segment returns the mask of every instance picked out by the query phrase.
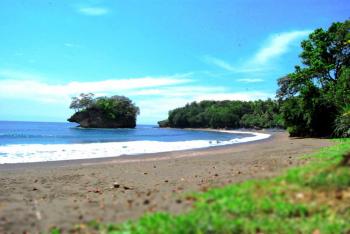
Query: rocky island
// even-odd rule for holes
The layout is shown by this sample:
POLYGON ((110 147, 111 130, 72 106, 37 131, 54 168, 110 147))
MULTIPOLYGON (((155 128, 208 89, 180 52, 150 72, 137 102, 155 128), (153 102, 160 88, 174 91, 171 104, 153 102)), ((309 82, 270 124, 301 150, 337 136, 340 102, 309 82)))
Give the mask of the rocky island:
POLYGON ((73 97, 71 103, 70 108, 75 110, 75 113, 67 121, 72 122, 78 123, 80 127, 87 128, 135 128, 136 124, 137 115, 139 114, 139 108, 128 98, 124 96, 120 96, 102 97, 94 98, 94 94, 91 93, 87 94, 82 93, 79 97, 73 97))

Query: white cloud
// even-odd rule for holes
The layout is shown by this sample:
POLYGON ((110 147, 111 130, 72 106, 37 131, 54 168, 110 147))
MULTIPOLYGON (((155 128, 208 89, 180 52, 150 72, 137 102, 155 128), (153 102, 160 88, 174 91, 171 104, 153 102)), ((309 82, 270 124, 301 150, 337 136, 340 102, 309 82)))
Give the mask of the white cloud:
POLYGON ((261 48, 255 55, 253 59, 253 63, 261 64, 265 64, 266 63, 270 60, 279 56, 280 56, 288 51, 288 49, 292 43, 308 35, 311 31, 307 30, 303 30, 301 31, 294 31, 281 33, 272 35, 264 47, 261 48))
POLYGON ((285 32, 277 34, 272 34, 262 48, 259 50, 248 59, 247 59, 241 63, 232 64, 234 63, 209 55, 203 56, 201 59, 205 62, 216 66, 228 72, 233 73, 247 73, 245 74, 260 72, 264 72, 272 70, 274 66, 270 66, 269 62, 273 61, 273 59, 277 58, 287 52, 290 47, 304 37, 306 37, 312 31, 308 30, 300 30, 296 31, 285 32))
POLYGON ((202 60, 205 62, 209 64, 211 64, 223 69, 228 72, 233 73, 250 73, 263 72, 269 70, 269 68, 267 67, 262 67, 254 65, 254 66, 249 65, 249 61, 244 64, 239 65, 235 66, 233 65, 229 62, 219 58, 212 56, 207 55, 202 58, 202 60))
POLYGON ((210 64, 212 64, 219 67, 225 69, 223 70, 231 71, 233 72, 237 70, 236 68, 232 66, 229 62, 223 60, 212 56, 207 55, 203 57, 203 59, 204 61, 210 64))
POLYGON ((136 102, 136 103, 140 108, 141 112, 140 117, 139 116, 140 121, 147 123, 154 123, 154 120, 158 120, 157 121, 165 119, 168 117, 168 111, 169 111, 178 107, 184 106, 187 103, 192 101, 194 101, 187 98, 175 97, 166 97, 168 98, 161 97, 163 98, 149 99, 144 99, 136 102))
POLYGON ((107 94, 127 93, 144 89, 165 86, 178 85, 193 82, 185 75, 178 75, 158 77, 147 77, 123 79, 113 79, 91 82, 71 82, 63 84, 50 84, 35 78, 43 79, 43 77, 25 73, 24 72, 10 71, 0 72, 0 92, 0 97, 3 98, 28 99, 44 102, 67 102, 71 96, 74 96, 84 92, 89 92, 109 95, 107 94))
POLYGON ((185 74, 178 74, 170 76, 133 78, 123 79, 112 79, 100 81, 88 82, 71 82, 60 84, 52 84, 48 82, 49 78, 42 75, 32 74, 23 72, 7 70, 0 70, 0 98, 3 100, 15 100, 19 101, 24 100, 38 102, 43 104, 43 108, 49 103, 50 106, 54 105, 59 113, 66 113, 61 115, 67 115, 70 98, 84 92, 94 92, 96 96, 123 95, 130 97, 141 108, 141 114, 139 117, 140 123, 153 123, 157 120, 166 118, 169 110, 182 106, 189 102, 205 100, 246 100, 265 99, 274 95, 261 92, 231 92, 228 87, 218 86, 204 86, 196 83, 191 78, 191 73, 185 74))
POLYGON ((207 87, 205 86, 201 86, 189 85, 185 86, 181 85, 182 86, 163 87, 156 89, 144 89, 131 92, 130 91, 130 95, 141 96, 145 95, 146 96, 157 96, 178 97, 193 97, 194 95, 201 94, 205 94, 223 92, 227 91, 226 87, 216 86, 207 87))
POLYGON ((205 95, 201 95, 196 97, 195 98, 196 101, 209 100, 234 100, 249 101, 261 99, 263 100, 269 98, 273 98, 275 94, 270 93, 254 91, 246 91, 248 92, 244 92, 224 93, 218 93, 205 95))
POLYGON ((82 7, 78 9, 80 13, 90 16, 98 16, 105 15, 109 13, 109 9, 108 8, 100 7, 82 7))
POLYGON ((73 43, 71 43, 68 42, 63 44, 65 47, 74 48, 80 48, 81 46, 81 45, 73 43))
POLYGON ((143 99, 135 103, 140 107, 141 111, 140 120, 147 123, 154 123, 154 119, 159 120, 166 119, 168 115, 168 111, 176 108, 181 107, 188 103, 195 101, 212 100, 239 100, 248 101, 262 99, 273 98, 274 94, 270 93, 260 92, 223 92, 221 93, 215 92, 215 89, 206 93, 195 93, 191 96, 192 95, 176 96, 161 96, 156 98, 148 99, 143 99))
POLYGON ((263 79, 255 78, 256 79, 252 78, 247 78, 245 79, 239 79, 236 81, 247 83, 254 83, 263 82, 264 80, 263 79))
POLYGON ((69 47, 73 47, 75 46, 71 43, 64 43, 64 46, 69 47))

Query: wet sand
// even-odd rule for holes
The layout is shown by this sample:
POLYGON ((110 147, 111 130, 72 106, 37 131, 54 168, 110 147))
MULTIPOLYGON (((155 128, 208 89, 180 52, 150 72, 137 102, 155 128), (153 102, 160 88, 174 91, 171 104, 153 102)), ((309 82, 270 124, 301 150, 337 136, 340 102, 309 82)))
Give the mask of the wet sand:
POLYGON ((304 163, 299 157, 307 153, 316 151, 321 147, 328 146, 333 143, 326 139, 307 139, 289 138, 285 132, 276 132, 268 139, 249 143, 204 149, 122 157, 67 161, 0 165, 0 233, 22 233, 26 231, 30 233, 44 232, 55 226, 67 231, 76 224, 94 220, 106 222, 120 222, 130 219, 134 219, 147 212, 164 211, 175 213, 184 212, 191 208, 191 201, 183 198, 186 192, 204 191, 212 187, 218 187, 251 179, 258 179, 276 175, 286 168, 304 163))

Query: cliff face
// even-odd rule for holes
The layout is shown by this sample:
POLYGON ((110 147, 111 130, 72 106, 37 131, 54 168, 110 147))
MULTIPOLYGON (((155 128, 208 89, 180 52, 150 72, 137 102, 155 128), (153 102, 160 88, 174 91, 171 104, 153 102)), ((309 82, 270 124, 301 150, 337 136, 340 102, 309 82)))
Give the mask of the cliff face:
POLYGON ((77 123, 81 126, 79 127, 88 128, 135 128, 136 124, 136 118, 129 117, 123 116, 118 116, 113 118, 108 115, 107 113, 100 109, 94 108, 88 108, 88 109, 81 111, 77 112, 71 116, 68 120, 69 122, 73 122, 77 123))

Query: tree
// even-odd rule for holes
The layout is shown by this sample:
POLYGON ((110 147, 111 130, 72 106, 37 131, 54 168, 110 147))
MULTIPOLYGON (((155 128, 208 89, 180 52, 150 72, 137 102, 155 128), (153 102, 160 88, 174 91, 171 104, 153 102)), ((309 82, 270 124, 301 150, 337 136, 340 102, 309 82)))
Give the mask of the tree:
POLYGON ((94 102, 94 95, 93 93, 89 93, 85 94, 86 93, 82 93, 78 96, 80 97, 72 97, 72 101, 70 105, 70 109, 74 109, 76 111, 80 111, 80 110, 88 108, 92 106, 94 102))
POLYGON ((300 56, 303 66, 295 65, 295 71, 278 80, 279 89, 277 91, 277 96, 282 103, 282 114, 289 131, 292 136, 328 136, 334 133, 334 127, 337 116, 341 115, 343 107, 349 104, 350 86, 349 68, 350 60, 350 21, 348 20, 342 23, 338 22, 331 25, 328 30, 317 29, 309 35, 307 40, 302 41, 301 46, 303 50, 300 56))

